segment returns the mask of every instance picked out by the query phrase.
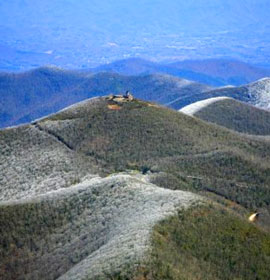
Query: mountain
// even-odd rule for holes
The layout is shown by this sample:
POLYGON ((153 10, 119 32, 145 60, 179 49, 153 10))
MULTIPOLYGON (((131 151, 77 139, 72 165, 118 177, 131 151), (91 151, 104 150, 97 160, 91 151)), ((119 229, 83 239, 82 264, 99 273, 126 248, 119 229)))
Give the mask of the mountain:
POLYGON ((218 86, 233 85, 237 86, 253 82, 259 79, 270 76, 270 70, 239 61, 230 59, 216 59, 194 60, 187 60, 171 63, 161 63, 153 62, 138 58, 130 58, 103 65, 89 70, 93 72, 101 72, 99 71, 113 72, 125 75, 138 75, 148 73, 163 73, 195 81, 213 86, 218 86))
POLYGON ((256 82, 245 85, 238 87, 226 87, 219 89, 214 90, 207 93, 207 95, 212 96, 218 96, 222 95, 225 96, 232 97, 241 101, 243 101, 258 107, 260 108, 269 109, 270 107, 269 97, 270 95, 270 78, 263 78, 263 79, 256 81, 256 82))
POLYGON ((169 105, 174 108, 181 108, 192 103, 209 98, 223 96, 230 97, 240 101, 245 102, 256 107, 268 110, 270 105, 269 99, 270 89, 269 87, 270 83, 270 78, 264 78, 255 82, 245 85, 239 87, 235 87, 231 86, 223 87, 211 90, 207 92, 203 92, 203 94, 198 94, 186 96, 184 98, 180 98, 169 105))
POLYGON ((268 279, 269 258, 270 142, 263 139, 254 139, 155 104, 136 99, 130 101, 122 97, 112 98, 101 97, 84 101, 31 124, 0 130, 0 211, 0 277, 7 279, 159 279, 177 279, 181 276, 187 279, 214 279, 253 278, 268 279), (256 223, 249 222, 247 216, 259 210, 260 216, 256 223))
POLYGON ((171 75, 177 77, 195 81, 213 86, 219 86, 228 84, 224 80, 201 73, 189 70, 190 69, 179 69, 170 64, 152 62, 150 61, 138 58, 131 58, 117 61, 107 64, 99 66, 99 67, 86 70, 92 72, 96 73, 101 72, 110 72, 117 73, 123 75, 137 75, 154 74, 158 73, 171 75))
MULTIPOLYGON (((149 74, 134 76, 129 76, 106 72, 94 73, 75 71, 68 71, 53 67, 45 67, 22 73, 0 73, 0 127, 5 127, 33 121, 33 120, 55 112, 65 107, 88 98, 94 97, 100 95, 106 95, 113 92, 118 93, 128 90, 132 91, 137 98, 153 101, 175 109, 179 109, 185 106, 200 100, 220 96, 227 96, 267 110, 269 106, 270 78, 265 78, 249 84, 238 87, 226 86, 228 87, 215 88, 196 82, 179 78, 165 74, 149 74)), ((128 66, 130 70, 133 67, 128 66)))
POLYGON ((49 67, 45 68, 39 68, 35 70, 23 73, 13 74, 4 73, 0 74, 0 127, 4 127, 32 121, 36 119, 55 112, 63 108, 79 101, 99 95, 106 95, 112 92, 118 93, 130 90, 139 98, 154 101, 163 104, 169 103, 181 96, 203 92, 211 89, 211 87, 194 82, 165 75, 155 74, 151 74, 140 76, 123 76, 112 73, 103 73, 93 74, 62 70, 58 68, 49 67))
POLYGON ((85 81, 84 76, 79 73, 68 71, 64 71, 57 68, 49 67, 51 68, 41 68, 31 71, 17 74, 1 73, 0 76, 0 118, 1 126, 11 125, 29 121, 34 118, 51 113, 53 111, 57 111, 63 107, 58 103, 62 103, 62 106, 67 106, 71 103, 74 103, 78 100, 70 94, 68 98, 65 98, 69 92, 77 88, 79 84, 85 81), (60 91, 62 97, 58 95, 60 91))
POLYGON ((189 105, 181 109, 179 111, 188 115, 197 117, 206 121, 214 123, 228 128, 243 133, 258 135, 270 135, 270 111, 263 110, 227 97, 215 97, 196 102, 189 105))
POLYGON ((204 60, 188 60, 174 63, 170 65, 174 68, 181 70, 188 70, 197 73, 203 74, 211 77, 221 81, 226 85, 235 85, 237 86, 245 84, 270 76, 270 70, 254 66, 240 61, 227 59, 208 59, 204 60))

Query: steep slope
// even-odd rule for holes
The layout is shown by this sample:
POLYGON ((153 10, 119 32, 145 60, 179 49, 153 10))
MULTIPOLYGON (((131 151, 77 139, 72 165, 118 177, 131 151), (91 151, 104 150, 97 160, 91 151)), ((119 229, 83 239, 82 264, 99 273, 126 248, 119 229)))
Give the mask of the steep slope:
POLYGON ((254 103, 255 106, 267 109, 270 109, 270 78, 265 78, 253 83, 246 86, 247 87, 248 93, 251 98, 255 104, 254 103))
POLYGON ((98 171, 94 159, 79 156, 68 145, 64 144, 61 138, 42 130, 36 125, 28 125, 0 131, 0 148, 1 152, 0 161, 1 170, 0 183, 1 188, 0 201, 4 201, 29 197, 41 194, 61 188, 67 187, 78 182, 81 178, 87 174, 96 174, 98 171))
POLYGON ((185 107, 179 110, 181 112, 191 116, 195 116, 206 121, 218 124, 234 130, 239 132, 257 135, 270 135, 270 112, 249 105, 227 97, 217 97, 196 102, 185 107))
MULTIPOLYGON (((179 255, 175 262, 160 256, 160 248, 167 242, 168 248, 182 249, 178 242, 174 247, 174 233, 188 230, 190 237, 207 236, 208 232, 200 225, 200 219, 191 224, 183 223, 183 229, 179 228, 179 215, 185 215, 184 209, 195 203, 200 211, 204 211, 202 207, 211 208, 207 200, 189 192, 198 193, 223 204, 226 208, 220 211, 218 226, 225 217, 230 228, 241 225, 241 231, 237 236, 231 231, 220 232, 205 252, 211 253, 216 244, 223 244, 227 259, 232 260, 231 267, 237 268, 234 262, 236 256, 238 260, 249 241, 250 231, 258 232, 251 240, 264 248, 261 252, 261 258, 253 269, 249 269, 249 260, 241 260, 242 271, 232 276, 243 277, 250 272, 251 277, 259 271, 263 273, 261 279, 267 279, 264 273, 268 266, 269 233, 268 235, 270 188, 270 143, 262 140, 254 140, 169 109, 136 99, 130 102, 110 100, 105 98, 95 98, 74 105, 53 115, 27 125, 0 131, 1 146, 0 163, 0 178, 5 178, 0 187, 0 247, 0 276, 4 275, 6 279, 22 278, 29 279, 134 279, 138 276, 147 279, 167 279, 171 274, 171 279, 179 279, 178 270, 172 267, 179 262, 179 255), (250 225, 247 220, 248 213, 255 210, 260 212, 260 218, 257 225, 250 225), (232 245, 240 249, 236 252, 230 249, 232 245), (264 234, 260 226, 266 228, 264 234), (198 205, 198 200, 205 201, 198 205)), ((198 254, 198 240, 194 239, 196 246, 190 250, 202 271, 197 272, 201 276, 208 272, 208 268, 203 268, 203 258, 209 261, 212 268, 217 266, 214 260, 198 254)), ((215 258, 218 265, 220 279, 227 279, 226 270, 231 269, 221 254, 215 258)), ((208 230, 214 211, 205 216, 208 230)), ((257 251, 252 249, 247 255, 254 261, 257 251)), ((193 268, 191 259, 187 258, 186 267, 193 268)), ((211 269, 211 275, 215 275, 217 269, 211 269)))
POLYGON ((270 235, 262 231, 257 227, 241 219, 231 211, 217 205, 210 204, 182 211, 169 219, 167 219, 157 225, 153 235, 153 247, 151 267, 151 274, 147 275, 146 279, 153 279, 157 280, 170 279, 187 279, 191 280, 202 279, 216 280, 217 279, 245 279, 250 280, 257 279, 267 279, 269 274, 270 248, 269 244, 270 240, 270 235))
POLYGON ((72 71, 66 71, 55 68, 41 68, 29 72, 18 74, 0 74, 0 127, 10 126, 22 123, 26 123, 55 112, 63 108, 79 101, 99 95, 106 95, 112 92, 116 93, 123 92, 130 90, 139 98, 158 102, 164 104, 168 103, 182 96, 201 92, 211 89, 208 86, 193 82, 165 75, 156 75, 134 76, 128 77, 110 73, 100 73, 95 75, 72 71))

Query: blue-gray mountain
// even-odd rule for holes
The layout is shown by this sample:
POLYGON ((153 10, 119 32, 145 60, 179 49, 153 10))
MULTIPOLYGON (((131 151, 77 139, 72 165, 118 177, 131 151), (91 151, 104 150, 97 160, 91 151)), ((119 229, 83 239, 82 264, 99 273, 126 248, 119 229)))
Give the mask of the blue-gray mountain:
POLYGON ((162 64, 138 58, 130 58, 99 66, 99 67, 88 70, 94 72, 106 71, 107 72, 113 72, 125 75, 137 75, 153 73, 163 73, 195 81, 213 86, 218 86, 233 85, 237 86, 255 81, 262 78, 270 76, 270 69, 263 68, 254 66, 254 65, 231 59, 216 59, 194 60, 186 60, 172 63, 162 64))
POLYGON ((151 74, 136 76, 126 76, 113 73, 100 73, 94 74, 86 72, 71 71, 67 71, 56 68, 41 68, 27 72, 15 74, 5 73, 0 74, 0 127, 5 127, 33 121, 33 120, 55 112, 65 107, 88 98, 105 95, 112 93, 122 93, 128 90, 132 91, 136 97, 146 100, 154 101, 172 108, 177 109, 202 99, 219 96, 228 96, 264 108, 269 108, 270 80, 266 78, 248 85, 239 87, 228 87, 215 89, 203 84, 163 74, 151 74))
POLYGON ((161 104, 169 104, 177 99, 187 97, 202 92, 209 91, 211 87, 198 83, 166 75, 155 74, 151 74, 140 76, 125 76, 113 73, 105 73, 91 74, 72 71, 65 71, 55 68, 40 68, 35 70, 23 73, 15 74, 0 74, 0 127, 4 127, 32 121, 36 119, 55 112, 67 106, 91 97, 106 95, 112 93, 122 93, 130 89, 135 95, 135 96, 145 100, 155 101, 161 104))

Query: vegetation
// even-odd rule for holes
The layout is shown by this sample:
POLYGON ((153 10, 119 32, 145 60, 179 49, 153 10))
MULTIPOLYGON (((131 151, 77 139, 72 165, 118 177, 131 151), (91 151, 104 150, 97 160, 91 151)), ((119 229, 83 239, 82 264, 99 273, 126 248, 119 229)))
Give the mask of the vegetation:
MULTIPOLYGON (((198 193, 218 202, 219 204, 202 205, 183 211, 157 225, 153 231, 151 258, 143 265, 133 266, 138 270, 131 274, 129 268, 119 274, 109 275, 108 279, 265 279, 269 276, 270 248, 269 226, 270 200, 270 143, 263 140, 255 140, 223 128, 154 104, 138 100, 122 103, 100 98, 85 102, 46 118, 31 125, 12 130, 0 131, 1 140, 5 149, 3 159, 8 159, 14 143, 17 158, 22 151, 31 151, 34 141, 37 149, 42 142, 41 153, 49 143, 56 143, 73 156, 82 159, 84 163, 95 163, 103 176, 115 172, 129 170, 138 170, 145 174, 156 184, 165 188, 186 190, 198 193), (257 224, 247 223, 247 214, 257 210, 262 214, 257 224), (36 135, 44 135, 41 140, 36 135)), ((1 206, 0 218, 1 230, 0 249, 3 260, 1 268, 2 275, 9 271, 18 273, 17 267, 26 269, 25 275, 30 271, 45 273, 49 271, 48 278, 57 277, 85 257, 96 248, 87 248, 96 232, 89 233, 89 223, 85 221, 85 217, 91 217, 101 223, 100 219, 92 215, 95 211, 84 212, 84 208, 93 206, 92 195, 84 197, 77 194, 66 200, 53 200, 24 203, 10 206, 1 206), (63 250, 63 243, 76 252, 74 259, 63 250), (56 251, 61 257, 61 264, 53 261, 56 251), (70 240, 79 234, 83 237, 71 245, 70 240), (71 233, 65 231, 71 228, 71 233), (12 233, 8 238, 7 234, 12 233)), ((102 201, 101 205, 106 205, 108 201, 102 201)))
POLYGON ((269 279, 270 247, 270 235, 264 232, 254 225, 249 223, 230 211, 223 208, 217 205, 211 204, 197 207, 185 211, 181 211, 176 215, 156 226, 153 235, 153 250, 151 256, 151 270, 146 278, 158 280, 167 279, 195 279, 246 279, 269 279))
POLYGON ((226 100, 221 100, 203 108, 194 115, 206 121, 207 121, 232 129, 239 132, 257 135, 270 135, 270 112, 263 110, 257 108, 231 99, 224 99, 226 100))
POLYGON ((153 178, 153 182, 163 187, 174 189, 181 189, 199 192, 201 191, 213 193, 236 202, 249 209, 256 210, 263 208, 269 211, 270 199, 270 142, 249 139, 221 128, 184 115, 169 109, 156 106, 137 100, 129 103, 121 104, 121 110, 109 110, 107 100, 100 100, 91 104, 87 103, 76 109, 76 113, 72 110, 67 110, 42 121, 39 125, 44 129, 58 135, 78 152, 95 158, 102 167, 104 174, 129 169, 139 170, 156 174, 153 178), (77 118, 79 124, 66 126, 65 121, 72 118, 77 118))
POLYGON ((195 280, 202 279, 217 280, 240 279, 251 280, 256 279, 261 280, 269 278, 270 246, 270 235, 233 212, 217 204, 206 204, 179 211, 178 214, 164 220, 155 226, 152 236, 152 249, 148 261, 131 274, 123 272, 109 278, 116 280, 132 279, 157 280, 195 280))
POLYGON ((0 269, 0 279, 19 279, 22 274, 28 277, 32 276, 39 278, 47 274, 48 279, 53 279, 53 276, 60 276, 71 264, 70 260, 57 250, 60 243, 64 247, 70 237, 69 233, 63 236, 62 232, 65 231, 65 225, 70 227, 71 212, 69 207, 64 208, 65 204, 57 207, 47 203, 26 203, 22 204, 6 206, 1 206, 0 221, 0 258, 1 262, 0 269), (58 267, 54 262, 53 264, 53 259, 59 262, 60 258, 56 254, 62 255, 62 260, 58 267), (50 253, 54 249, 54 258, 50 253), (61 240, 56 240, 61 236, 61 240))
POLYGON ((162 104, 168 103, 179 97, 193 94, 197 94, 209 88, 210 87, 194 82, 187 83, 181 79, 165 75, 123 76, 111 73, 103 73, 93 74, 49 68, 39 68, 33 71, 17 74, 0 74, 0 94, 1 98, 0 109, 0 128, 3 127, 29 122, 41 117, 48 115, 75 103, 91 97, 107 95, 111 93, 122 93, 130 90, 139 98, 158 102, 162 104))

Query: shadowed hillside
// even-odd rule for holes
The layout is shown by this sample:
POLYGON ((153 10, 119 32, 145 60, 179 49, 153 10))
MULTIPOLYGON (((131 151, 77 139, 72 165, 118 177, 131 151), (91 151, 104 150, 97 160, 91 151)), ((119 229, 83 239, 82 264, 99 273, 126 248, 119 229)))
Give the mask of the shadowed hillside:
POLYGON ((169 103, 178 98, 205 91, 211 89, 208 86, 166 75, 156 75, 134 76, 129 77, 116 74, 108 73, 90 74, 72 71, 66 71, 55 68, 40 68, 32 71, 18 74, 0 74, 0 127, 3 127, 26 123, 55 112, 65 107, 88 98, 102 95, 106 95, 113 92, 115 93, 126 92, 126 90, 130 90, 139 98, 158 102, 164 104, 169 103))

